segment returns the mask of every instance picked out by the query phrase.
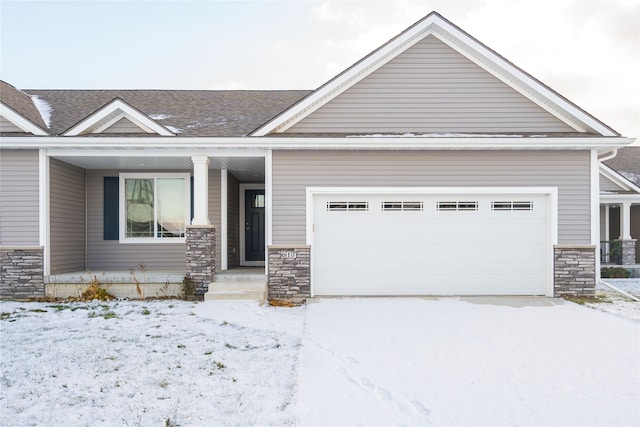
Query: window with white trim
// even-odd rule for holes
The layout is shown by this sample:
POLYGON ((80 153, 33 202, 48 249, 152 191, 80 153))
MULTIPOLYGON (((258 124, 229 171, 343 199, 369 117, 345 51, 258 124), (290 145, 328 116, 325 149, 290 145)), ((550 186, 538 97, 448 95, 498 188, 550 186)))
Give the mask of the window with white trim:
POLYGON ((189 222, 190 175, 177 173, 156 174, 136 173, 122 173, 120 177, 120 240, 128 242, 147 242, 184 240, 186 227, 189 222))

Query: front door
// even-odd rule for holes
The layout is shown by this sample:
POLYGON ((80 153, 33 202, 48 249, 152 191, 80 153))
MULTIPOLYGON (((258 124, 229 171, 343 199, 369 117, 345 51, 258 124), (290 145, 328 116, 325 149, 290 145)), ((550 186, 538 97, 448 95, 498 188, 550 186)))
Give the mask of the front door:
POLYGON ((265 261, 265 193, 263 189, 258 190, 245 190, 245 261, 265 261))

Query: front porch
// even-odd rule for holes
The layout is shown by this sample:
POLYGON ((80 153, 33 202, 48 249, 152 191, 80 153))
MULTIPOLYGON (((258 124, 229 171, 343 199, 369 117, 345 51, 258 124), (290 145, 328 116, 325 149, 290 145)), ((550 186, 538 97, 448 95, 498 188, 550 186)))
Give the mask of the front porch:
POLYGON ((44 279, 47 295, 60 297, 74 295, 94 277, 118 297, 138 298, 177 295, 185 275, 189 274, 197 283, 197 293, 205 294, 217 275, 241 274, 239 268, 252 266, 264 276, 266 237, 265 152, 259 150, 217 153, 149 153, 143 150, 119 153, 65 152, 50 150, 46 158, 48 212, 46 225, 48 238, 44 246, 44 279))
POLYGON ((609 195, 601 195, 600 214, 600 260, 602 265, 620 265, 633 267, 640 259, 640 246, 637 242, 640 238, 640 195, 632 194, 611 194, 609 195))
MULTIPOLYGON (((182 292, 182 283, 186 273, 182 271, 124 271, 82 271, 50 275, 44 278, 46 297, 59 298, 78 297, 94 279, 110 293, 119 298, 137 299, 175 297, 180 296, 182 292)), ((208 290, 204 295, 204 300, 223 299, 250 299, 262 302, 266 301, 266 277, 264 267, 237 267, 218 272, 214 277, 212 282, 208 286, 208 290)))

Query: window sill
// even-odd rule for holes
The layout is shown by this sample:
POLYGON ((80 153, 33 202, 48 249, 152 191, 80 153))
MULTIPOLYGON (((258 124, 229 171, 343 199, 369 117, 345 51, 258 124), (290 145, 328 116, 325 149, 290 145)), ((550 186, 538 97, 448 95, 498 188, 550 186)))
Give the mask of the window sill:
POLYGON ((187 239, 183 238, 120 238, 119 241, 120 244, 185 244, 187 239))

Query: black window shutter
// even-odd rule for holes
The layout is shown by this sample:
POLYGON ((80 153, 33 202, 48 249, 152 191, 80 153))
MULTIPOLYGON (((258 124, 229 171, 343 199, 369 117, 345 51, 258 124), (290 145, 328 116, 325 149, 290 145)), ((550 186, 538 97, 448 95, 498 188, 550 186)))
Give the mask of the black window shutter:
POLYGON ((103 240, 119 240, 119 177, 104 177, 103 210, 103 240))
POLYGON ((194 178, 192 175, 190 178, 190 223, 191 223, 194 217, 194 178))

